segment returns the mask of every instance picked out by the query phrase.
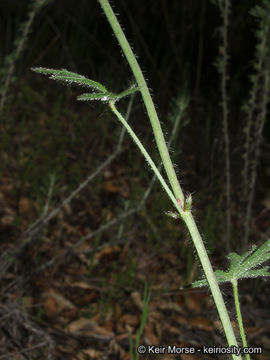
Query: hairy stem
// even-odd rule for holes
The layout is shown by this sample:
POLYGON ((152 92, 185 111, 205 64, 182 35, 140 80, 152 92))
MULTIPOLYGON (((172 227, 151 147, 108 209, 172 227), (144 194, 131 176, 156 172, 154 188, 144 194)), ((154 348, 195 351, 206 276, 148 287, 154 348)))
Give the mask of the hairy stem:
MULTIPOLYGON (((184 205, 184 198, 182 190, 179 183, 171 160, 168 151, 160 124, 151 96, 143 75, 135 56, 126 38, 114 13, 108 1, 109 0, 98 0, 103 10, 124 53, 139 86, 144 102, 153 130, 155 138, 165 170, 169 179, 174 195, 172 198, 169 189, 166 190, 169 196, 176 207, 189 230, 192 239, 200 260, 211 290, 225 333, 229 346, 238 346, 231 323, 214 273, 200 234, 196 224, 190 211, 183 211, 179 205, 176 199, 180 199, 184 205)), ((163 178, 158 175, 159 172, 154 163, 155 172, 160 182, 167 185, 163 178)), ((110 105, 115 114, 117 114, 113 102, 110 105)), ((241 356, 232 355, 234 359, 241 359, 241 356)), ((128 133, 130 128, 126 127, 128 133)), ((149 159, 147 160, 151 166, 149 159)))
POLYGON ((184 200, 184 196, 180 186, 170 158, 156 110, 144 77, 134 54, 126 38, 114 13, 108 1, 106 0, 98 0, 105 13, 107 19, 110 24, 128 62, 132 70, 134 76, 140 89, 141 93, 153 130, 160 155, 175 197, 180 199, 183 204, 184 200))
MULTIPOLYGON (((247 343, 245 334, 244 329, 241 311, 240 307, 240 303, 239 299, 238 292, 237 280, 232 281, 232 282, 234 297, 236 311, 238 323, 239 328, 242 340, 242 343, 243 347, 247 347, 247 343)), ((248 354, 246 354, 246 360, 250 360, 250 355, 248 354)))
MULTIPOLYGON (((139 148, 160 182, 162 186, 172 201, 186 225, 189 231, 198 254, 212 293, 227 339, 229 346, 233 345, 237 346, 237 344, 226 308, 214 273, 200 234, 190 211, 184 211, 182 207, 179 204, 171 191, 148 153, 128 123, 118 111, 111 100, 110 105, 111 109, 118 119, 125 127, 127 131, 133 139, 136 144, 139 148)), ((242 357, 232 356, 236 359, 242 357)))

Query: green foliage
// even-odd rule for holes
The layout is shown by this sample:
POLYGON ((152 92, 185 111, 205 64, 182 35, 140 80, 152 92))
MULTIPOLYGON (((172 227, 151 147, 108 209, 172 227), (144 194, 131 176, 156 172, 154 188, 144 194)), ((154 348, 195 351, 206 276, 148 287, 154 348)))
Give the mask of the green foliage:
POLYGON ((139 358, 139 354, 137 350, 138 346, 140 345, 140 341, 145 327, 146 325, 149 313, 149 305, 150 301, 151 293, 147 288, 147 284, 145 284, 143 302, 142 314, 141 317, 140 324, 139 328, 136 333, 135 345, 135 349, 134 350, 133 338, 132 340, 132 335, 130 333, 129 339, 130 347, 129 351, 131 360, 138 360, 139 358), (135 357, 134 355, 135 352, 135 357))
POLYGON ((35 315, 35 321, 39 322, 37 323, 42 323, 44 320, 45 316, 45 312, 44 307, 38 307, 38 308, 35 315))
MULTIPOLYGON (((267 266, 257 269, 257 267, 270 258, 270 239, 263 244, 258 248, 254 244, 251 249, 239 256, 237 253, 230 253, 227 257, 231 264, 228 271, 216 270, 215 273, 217 279, 219 283, 231 282, 246 278, 253 278, 270 276, 270 272, 268 272, 269 267, 267 266)), ((207 285, 206 278, 192 283, 192 287, 201 287, 207 285)))
POLYGON ((133 85, 128 89, 118 94, 113 93, 108 91, 103 85, 95 81, 91 80, 86 77, 82 75, 65 70, 66 69, 60 70, 51 69, 39 67, 37 68, 32 68, 33 71, 43 74, 48 75, 50 79, 64 82, 67 84, 75 84, 80 86, 87 87, 98 92, 89 93, 85 93, 77 97, 77 100, 84 101, 101 101, 107 103, 111 101, 115 102, 125 97, 130 95, 139 90, 139 88, 133 85))

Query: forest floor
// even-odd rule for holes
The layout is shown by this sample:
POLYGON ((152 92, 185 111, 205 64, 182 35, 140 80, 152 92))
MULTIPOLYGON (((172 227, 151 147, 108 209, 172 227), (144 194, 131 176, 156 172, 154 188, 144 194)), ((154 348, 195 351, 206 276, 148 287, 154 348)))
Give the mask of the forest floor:
MULTIPOLYGON (((184 348, 195 348, 195 354, 182 354, 180 359, 200 359, 209 360, 227 358, 215 355, 202 355, 196 351, 204 346, 224 346, 226 342, 222 333, 220 322, 209 292, 204 288, 196 289, 182 288, 198 276, 198 266, 194 260, 192 247, 180 221, 162 214, 151 218, 155 206, 162 206, 159 192, 154 191, 154 200, 146 206, 129 205, 128 201, 134 191, 131 184, 138 184, 138 194, 141 190, 136 170, 129 176, 129 163, 120 151, 108 165, 98 160, 98 181, 94 191, 89 175, 94 174, 94 167, 89 168, 85 160, 82 179, 72 191, 62 183, 64 191, 59 190, 50 201, 50 185, 42 202, 33 188, 33 176, 23 177, 16 150, 22 140, 21 162, 27 163, 32 155, 25 150, 28 145, 34 149, 30 136, 26 131, 24 135, 13 133, 12 152, 3 151, 1 157, 6 166, 2 173, 0 185, 0 229, 1 241, 0 274, 1 280, 0 331, 0 359, 57 359, 100 360, 113 359, 126 360, 135 358, 135 342, 145 306, 144 291, 150 292, 150 297, 147 320, 139 345, 156 346, 156 353, 141 355, 140 359, 179 359, 179 353, 167 354, 168 345, 184 348), (132 352, 130 345, 131 338, 134 344, 132 352), (163 229, 163 233, 158 230, 159 224, 163 229), (162 345, 167 349, 163 354, 162 345), (14 175, 20 173, 21 179, 14 175)), ((241 303, 249 346, 262 348, 264 352, 251 358, 259 360, 270 360, 270 331, 269 288, 268 283, 246 281, 240 285, 241 303)), ((222 288, 236 332, 237 328, 231 289, 226 286, 222 288)), ((268 211, 266 206, 259 222, 263 233, 268 211)), ((71 150, 65 154, 74 162, 79 156, 71 150)), ((224 266, 224 260, 218 255, 213 266, 224 266)), ((114 153, 110 149, 102 152, 107 160, 114 153)), ((48 126, 46 115, 40 118, 41 126, 48 126)), ((71 177, 68 164, 63 179, 71 177)), ((46 154, 43 149, 37 162, 42 161, 46 154)), ((137 159, 137 169, 143 165, 137 159)), ((48 141, 45 136, 38 141, 48 141)), ((108 139, 111 131, 106 129, 108 139)), ((148 189, 145 185, 143 193, 148 189)))

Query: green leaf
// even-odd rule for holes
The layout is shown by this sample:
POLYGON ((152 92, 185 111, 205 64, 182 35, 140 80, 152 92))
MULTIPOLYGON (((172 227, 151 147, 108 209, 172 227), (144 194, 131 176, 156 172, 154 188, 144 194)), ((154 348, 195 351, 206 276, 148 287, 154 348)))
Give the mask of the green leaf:
POLYGON ((116 95, 117 99, 118 100, 122 98, 132 94, 139 90, 139 87, 136 87, 136 85, 132 85, 130 88, 116 95))
POLYGON ((77 99, 77 100, 82 101, 95 101, 99 100, 104 102, 108 102, 113 100, 114 101, 116 97, 115 96, 114 94, 110 93, 85 93, 83 94, 78 96, 77 99))
MULTIPOLYGON (((257 267, 266 261, 270 259, 270 238, 258 248, 254 244, 251 249, 240 255, 236 253, 230 253, 227 257, 230 262, 230 266, 227 271, 217 270, 216 269, 215 273, 218 283, 229 282, 246 278, 253 278, 261 276, 262 277, 270 276, 269 266, 265 266, 258 269, 257 267)), ((208 285, 206 279, 203 279, 192 283, 192 287, 199 287, 208 285)))
POLYGON ((89 87, 95 90, 99 90, 100 92, 105 93, 107 92, 107 90, 104 86, 99 83, 89 79, 80 75, 75 77, 75 76, 55 75, 49 77, 54 80, 65 81, 70 84, 74 83, 78 85, 85 86, 89 87))
POLYGON ((85 93, 77 97, 77 100, 82 101, 97 101, 108 102, 112 101, 115 102, 126 96, 130 95, 139 90, 139 88, 133 85, 128 89, 118 94, 113 93, 108 91, 103 85, 95 81, 91 80, 84 76, 64 69, 60 70, 46 68, 40 67, 32 68, 33 71, 41 74, 48 75, 50 79, 55 80, 61 81, 68 84, 75 84, 77 85, 91 88, 93 90, 98 90, 98 92, 92 93, 85 93))
POLYGON ((77 100, 84 101, 89 101, 100 100, 104 102, 107 102, 112 101, 116 102, 125 97, 139 90, 139 88, 133 85, 132 87, 118 94, 114 94, 110 92, 104 93, 96 93, 92 94, 86 93, 81 95, 77 97, 77 100))
POLYGON ((108 91, 103 85, 99 83, 89 79, 86 77, 82 75, 77 74, 64 69, 62 70, 58 70, 39 67, 37 68, 32 68, 32 70, 38 73, 44 74, 46 75, 50 75, 50 79, 66 82, 69 84, 74 83, 78 85, 85 86, 89 87, 95 90, 98 90, 103 93, 107 93, 108 91))

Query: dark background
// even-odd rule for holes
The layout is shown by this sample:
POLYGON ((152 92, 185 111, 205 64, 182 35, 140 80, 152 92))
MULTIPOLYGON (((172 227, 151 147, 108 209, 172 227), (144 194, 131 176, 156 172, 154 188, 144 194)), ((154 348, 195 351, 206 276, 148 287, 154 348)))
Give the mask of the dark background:
MULTIPOLYGON (((213 67, 218 51, 219 38, 216 27, 221 25, 221 18, 217 7, 208 1, 173 1, 169 4, 165 0, 149 1, 146 6, 139 1, 115 1, 115 6, 121 15, 121 22, 147 76, 156 96, 163 98, 162 106, 166 109, 165 93, 169 98, 186 86, 192 95, 209 98, 215 95, 219 82, 213 67)), ((108 81, 108 74, 104 74, 104 68, 109 66, 110 72, 117 73, 117 79, 120 84, 129 74, 116 43, 111 35, 112 33, 96 1, 78 1, 75 8, 73 1, 57 2, 51 2, 38 15, 33 25, 31 39, 24 53, 23 63, 24 69, 28 66, 42 65, 57 67, 64 66, 98 78, 102 81, 108 81)), ((230 42, 230 72, 232 89, 246 78, 251 66, 250 62, 254 53, 254 35, 255 25, 254 20, 249 14, 250 9, 255 5, 257 1, 246 1, 241 3, 233 4, 232 9, 229 38, 230 42)), ((18 29, 18 24, 26 20, 28 1, 17 2, 13 0, 8 2, 1 2, 1 9, 3 17, 1 32, 3 40, 1 47, 2 58, 12 50, 14 38, 18 29)), ((246 87, 242 86, 243 96, 246 87)))
MULTIPOLYGON (((62 201, 113 152, 118 141, 120 126, 104 104, 76 102, 76 97, 82 91, 75 87, 66 87, 31 71, 32 67, 64 68, 100 82, 113 92, 121 92, 133 82, 131 71, 96 0, 51 0, 36 15, 23 51, 14 62, 13 76, 1 116, 1 182, 0 243, 2 251, 13 252, 20 242, 20 237, 41 214, 48 198, 51 173, 57 176, 50 203, 50 210, 62 201)), ((63 210, 60 217, 42 227, 38 236, 16 254, 16 265, 11 265, 12 287, 8 288, 8 277, 3 276, 2 299, 9 304, 10 297, 31 299, 32 304, 42 304, 28 312, 35 321, 53 323, 59 314, 51 315, 48 296, 41 299, 41 294, 47 294, 49 289, 54 288, 75 304, 77 311, 91 313, 89 306, 96 306, 93 314, 108 313, 118 301, 124 315, 127 311, 130 294, 137 288, 142 294, 144 282, 162 283, 160 276, 165 272, 167 285, 154 291, 156 298, 164 291, 166 298, 181 304, 183 294, 178 288, 200 277, 192 246, 181 223, 164 215, 165 211, 171 210, 171 204, 157 183, 144 208, 121 223, 85 244, 99 259, 98 263, 88 256, 84 259, 74 252, 41 270, 40 265, 53 259, 56 253, 69 249, 83 236, 137 205, 149 185, 152 175, 138 150, 126 134, 124 141, 123 151, 106 170, 63 210), (83 279, 102 288, 102 297, 97 291, 86 304, 80 302, 67 286, 83 279), (107 243, 108 251, 103 254, 98 247, 107 243), (113 241, 120 238, 120 248, 114 249, 113 241), (63 282, 63 273, 69 273, 70 279, 63 282), (87 271, 82 271, 85 260, 87 271)), ((225 160, 220 85, 221 78, 215 66, 221 42, 218 29, 223 23, 218 7, 210 1, 116 0, 112 3, 142 68, 152 93, 165 134, 168 140, 175 118, 177 97, 184 94, 190 101, 171 150, 171 155, 184 190, 193 193, 194 214, 216 267, 226 268, 225 220, 226 208, 225 160)), ((231 197, 232 226, 230 251, 244 251, 242 241, 245 207, 242 203, 242 177, 246 115, 242 109, 248 98, 251 84, 250 77, 254 71, 257 23, 250 14, 250 9, 262 2, 245 0, 232 2, 228 34, 228 60, 229 131, 231 150, 231 197)), ((270 192, 269 145, 270 128, 267 114, 257 171, 249 244, 260 244, 269 237, 270 192)), ((1 0, 0 5, 1 20, 0 27, 1 39, 0 46, 1 88, 8 68, 8 56, 14 52, 22 24, 27 20, 31 3, 27 1, 1 0)), ((247 323, 259 331, 262 326, 259 319, 268 303, 266 285, 259 280, 242 282, 243 293, 249 293, 251 297, 243 297, 249 313, 251 306, 259 312, 247 314, 247 323)), ((136 95, 129 122, 158 164, 159 159, 141 97, 136 95)), ((128 104, 128 98, 119 103, 119 110, 124 114, 128 104)), ((208 339, 208 334, 200 334, 199 339, 208 339)), ((108 319, 113 323, 122 322, 118 319, 108 319)), ((205 311, 197 305, 195 312, 205 311)), ((64 323, 70 322, 72 317, 68 315, 64 323)), ((263 332, 268 339, 269 329, 263 332)), ((137 326, 130 324, 134 332, 137 326)))

